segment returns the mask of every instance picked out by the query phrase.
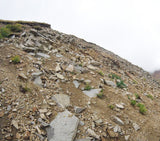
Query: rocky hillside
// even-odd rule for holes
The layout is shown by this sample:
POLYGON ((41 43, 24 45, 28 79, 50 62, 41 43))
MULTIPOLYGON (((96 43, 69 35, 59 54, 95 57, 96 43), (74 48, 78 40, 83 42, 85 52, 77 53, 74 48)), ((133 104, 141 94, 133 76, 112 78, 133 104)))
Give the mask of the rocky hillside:
POLYGON ((156 70, 158 71, 155 71, 152 75, 155 80, 160 80, 160 70, 156 70))
POLYGON ((44 23, 28 22, 22 22, 0 21, 0 31, 1 35, 0 44, 0 141, 13 140, 17 140, 22 141, 26 140, 35 141, 121 141, 160 141, 160 88, 158 82, 154 81, 149 73, 114 54, 92 43, 87 42, 74 36, 61 33, 50 28, 50 25, 44 23))

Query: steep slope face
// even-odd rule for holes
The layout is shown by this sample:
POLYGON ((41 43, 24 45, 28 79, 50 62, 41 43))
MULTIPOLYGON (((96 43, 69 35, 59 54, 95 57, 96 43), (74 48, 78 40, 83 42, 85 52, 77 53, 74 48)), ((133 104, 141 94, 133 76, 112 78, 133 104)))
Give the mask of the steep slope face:
MULTIPOLYGON (((1 98, 0 105, 0 140, 52 140, 83 141, 99 140, 106 141, 114 140, 147 141, 159 141, 160 129, 160 102, 159 83, 153 80, 149 73, 108 51, 92 43, 90 43, 71 35, 67 35, 54 30, 44 24, 21 22, 22 26, 22 31, 17 34, 13 33, 10 37, 1 39, 0 50, 0 94, 1 98), (20 61, 15 61, 16 57, 20 57, 20 61)), ((14 23, 7 21, 7 23, 3 21, 0 27, 14 23)))
POLYGON ((159 80, 160 78, 160 70, 156 70, 158 71, 155 71, 152 75, 155 80, 159 80))

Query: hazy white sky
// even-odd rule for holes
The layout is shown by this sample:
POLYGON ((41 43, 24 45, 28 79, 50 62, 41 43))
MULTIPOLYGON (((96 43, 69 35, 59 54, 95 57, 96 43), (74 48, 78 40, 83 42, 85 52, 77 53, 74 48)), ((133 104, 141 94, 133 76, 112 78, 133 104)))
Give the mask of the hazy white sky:
POLYGON ((13 20, 21 20, 36 21, 45 22, 51 24, 53 29, 58 30, 65 33, 72 34, 85 39, 90 42, 93 42, 113 52, 148 71, 152 71, 156 69, 160 69, 160 0, 0 0, 0 19, 13 20))

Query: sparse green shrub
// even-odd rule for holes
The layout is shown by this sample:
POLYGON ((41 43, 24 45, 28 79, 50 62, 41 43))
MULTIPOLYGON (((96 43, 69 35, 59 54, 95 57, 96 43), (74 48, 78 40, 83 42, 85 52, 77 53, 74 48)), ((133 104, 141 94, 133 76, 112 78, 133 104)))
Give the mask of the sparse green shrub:
POLYGON ((136 101, 135 100, 131 100, 131 105, 134 106, 136 105, 136 101))
POLYGON ((140 97, 136 92, 135 95, 136 99, 140 99, 140 97))
POLYGON ((84 65, 81 63, 78 65, 81 67, 84 65))
POLYGON ((148 94, 147 97, 153 100, 153 96, 150 94, 148 94))
POLYGON ((24 88, 21 84, 20 89, 20 90, 22 93, 31 92, 31 89, 26 85, 24 88))
POLYGON ((97 72, 102 76, 104 76, 104 73, 101 71, 97 72))
POLYGON ((128 96, 128 99, 131 100, 130 96, 128 96))
POLYGON ((109 105, 108 107, 113 110, 115 107, 114 105, 109 105))
POLYGON ((139 111, 141 114, 145 114, 147 111, 146 106, 145 108, 144 104, 138 103, 137 106, 139 107, 139 111))
POLYGON ((117 79, 121 80, 121 78, 117 75, 113 73, 112 73, 108 75, 110 76, 109 77, 113 79, 117 79))
POLYGON ((11 59, 14 64, 20 63, 20 56, 17 55, 15 56, 11 59))
POLYGON ((108 75, 110 76, 109 77, 113 79, 116 79, 116 83, 117 87, 122 88, 126 88, 127 87, 123 80, 121 79, 122 78, 117 75, 113 73, 112 73, 108 75))
POLYGON ((7 28, 12 32, 21 32, 22 30, 22 25, 17 23, 15 24, 10 24, 6 25, 6 29, 7 28))
POLYGON ((135 80, 133 80, 133 84, 137 84, 139 83, 135 80))
POLYGON ((102 99, 104 95, 103 96, 103 92, 101 92, 98 94, 97 95, 98 98, 102 99))
POLYGON ((117 87, 122 88, 126 88, 126 84, 122 81, 124 80, 121 80, 116 82, 117 86, 117 87))
POLYGON ((3 38, 0 32, 0 39, 2 39, 3 38))
POLYGON ((9 29, 5 27, 1 27, 0 30, 0 38, 2 38, 9 37, 9 36, 11 33, 9 29))
POLYGON ((84 89, 85 90, 89 91, 90 90, 93 88, 88 84, 87 84, 84 89))

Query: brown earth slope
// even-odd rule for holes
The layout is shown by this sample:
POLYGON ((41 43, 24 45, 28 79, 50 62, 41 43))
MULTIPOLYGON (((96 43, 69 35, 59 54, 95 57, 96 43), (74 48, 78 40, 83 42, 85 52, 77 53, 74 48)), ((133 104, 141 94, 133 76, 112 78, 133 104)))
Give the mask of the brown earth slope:
MULTIPOLYGON (((30 24, 23 22, 22 29, 20 33, 13 35, 9 38, 0 39, 0 140, 30 140, 32 141, 47 140, 49 135, 46 131, 46 127, 51 121, 55 119, 58 114, 66 110, 79 119, 78 129, 75 129, 76 136, 73 135, 72 139, 67 141, 81 141, 77 139, 84 139, 83 141, 89 141, 93 140, 112 141, 160 141, 160 90, 159 83, 153 80, 149 73, 114 54, 92 43, 90 43, 71 35, 67 35, 51 29, 48 25, 44 26, 33 22, 30 24), (84 94, 84 88, 93 94, 92 90, 100 90, 95 97, 91 97, 84 94), (14 63, 11 59, 17 55, 20 57, 20 63, 14 63), (60 102, 55 101, 56 95, 65 97, 60 102), (75 111, 76 107, 80 107, 81 111, 75 111), (145 106, 136 106, 141 103, 145 106)), ((6 24, 14 24, 7 21, 8 23, 0 22, 2 27, 6 24)))

